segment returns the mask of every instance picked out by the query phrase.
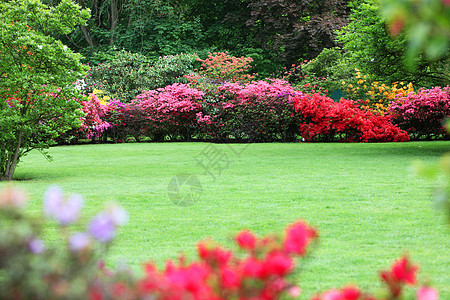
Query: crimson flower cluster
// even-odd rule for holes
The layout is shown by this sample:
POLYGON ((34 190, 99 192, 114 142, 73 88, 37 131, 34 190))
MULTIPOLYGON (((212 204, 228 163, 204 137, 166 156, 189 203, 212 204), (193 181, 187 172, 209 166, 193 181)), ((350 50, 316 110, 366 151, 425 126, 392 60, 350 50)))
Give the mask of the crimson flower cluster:
POLYGON ((79 130, 79 132, 85 135, 89 139, 94 138, 98 138, 102 132, 113 126, 103 119, 108 110, 106 105, 101 104, 98 98, 95 94, 90 94, 88 101, 81 101, 83 111, 85 115, 82 119, 82 124, 79 130))
POLYGON ((245 256, 241 258, 211 241, 201 241, 197 246, 199 261, 188 264, 182 258, 178 263, 168 262, 164 270, 158 271, 154 265, 148 264, 145 269, 147 275, 138 283, 141 294, 159 295, 158 299, 249 299, 278 299, 283 294, 297 296, 300 288, 286 281, 286 277, 294 271, 296 258, 305 255, 308 246, 318 235, 316 230, 304 222, 299 221, 287 227, 283 236, 268 236, 261 239, 248 230, 242 231, 236 235, 235 240, 240 249, 245 252, 245 256))
POLYGON ((340 141, 355 142, 404 142, 409 140, 408 134, 397 126, 390 123, 388 118, 366 111, 361 110, 353 101, 342 99, 338 102, 326 96, 318 94, 307 94, 299 93, 291 96, 296 110, 300 115, 300 131, 303 138, 307 141, 332 141, 337 137, 340 141))

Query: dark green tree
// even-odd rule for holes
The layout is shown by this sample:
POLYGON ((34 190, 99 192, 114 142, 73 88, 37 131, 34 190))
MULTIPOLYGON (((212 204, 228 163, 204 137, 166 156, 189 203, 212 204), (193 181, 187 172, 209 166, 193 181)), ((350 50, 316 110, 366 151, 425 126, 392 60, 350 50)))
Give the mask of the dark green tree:
POLYGON ((163 55, 178 54, 182 52, 191 52, 203 47, 203 32, 198 17, 186 18, 187 7, 178 1, 160 0, 78 0, 80 5, 91 10, 92 14, 86 25, 82 25, 75 31, 65 36, 66 43, 89 57, 94 53, 107 51, 112 48, 122 49, 143 54, 153 58, 163 55))

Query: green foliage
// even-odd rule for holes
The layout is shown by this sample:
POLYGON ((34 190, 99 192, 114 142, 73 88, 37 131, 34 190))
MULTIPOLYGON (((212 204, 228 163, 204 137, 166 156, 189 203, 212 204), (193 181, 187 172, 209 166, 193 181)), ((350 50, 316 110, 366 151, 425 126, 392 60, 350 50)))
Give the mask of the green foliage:
POLYGON ((60 42, 46 33, 53 32, 67 34, 75 25, 84 23, 90 13, 86 10, 81 10, 79 6, 70 0, 64 0, 58 6, 50 8, 44 5, 38 0, 15 0, 0 3, 0 54, 2 58, 0 62, 0 128, 0 180, 5 179, 10 180, 21 157, 33 149, 43 150, 51 145, 53 139, 66 130, 78 124, 78 110, 80 106, 77 100, 79 96, 73 84, 84 72, 85 68, 79 61, 81 56, 73 52, 60 42))
POLYGON ((397 34, 402 31, 406 32, 408 43, 407 57, 409 62, 413 62, 416 57, 423 53, 428 59, 435 60, 445 58, 449 59, 450 31, 450 2, 443 0, 396 1, 392 0, 381 0, 383 14, 389 22, 391 34, 397 34))
POLYGON ((119 99, 124 102, 129 102, 144 90, 150 90, 163 87, 183 80, 183 76, 193 72, 195 63, 198 56, 195 54, 183 54, 160 57, 156 60, 152 60, 144 55, 121 50, 116 52, 113 59, 92 67, 90 73, 86 79, 86 92, 92 92, 94 88, 105 90, 114 98, 119 99))
POLYGON ((190 18, 186 17, 186 7, 174 1, 148 0, 102 1, 87 0, 79 2, 82 6, 90 9, 93 13, 86 25, 79 28, 65 38, 67 44, 80 49, 90 63, 96 62, 98 52, 109 52, 112 48, 124 49, 128 51, 140 53, 155 59, 161 55, 172 55, 183 52, 192 52, 204 47, 204 34, 199 18, 194 16, 190 18))
POLYGON ((360 0, 353 3, 354 7, 353 12, 350 18, 351 22, 340 31, 337 38, 349 55, 350 62, 358 67, 362 73, 367 74, 374 75, 378 81, 386 81, 390 82, 401 81, 413 82, 415 84, 423 86, 436 85, 445 85, 448 80, 445 69, 449 67, 442 61, 431 62, 421 56, 416 57, 414 63, 418 67, 415 69, 411 69, 405 66, 407 44, 407 40, 405 34, 400 34, 394 38, 390 35, 385 19, 381 16, 378 2, 373 0, 360 0))
POLYGON ((301 65, 301 82, 297 85, 301 88, 307 84, 312 87, 316 85, 330 92, 341 89, 342 88, 341 81, 348 81, 354 79, 356 66, 350 61, 345 53, 343 53, 342 49, 336 47, 334 48, 324 49, 315 59, 306 62, 301 65))

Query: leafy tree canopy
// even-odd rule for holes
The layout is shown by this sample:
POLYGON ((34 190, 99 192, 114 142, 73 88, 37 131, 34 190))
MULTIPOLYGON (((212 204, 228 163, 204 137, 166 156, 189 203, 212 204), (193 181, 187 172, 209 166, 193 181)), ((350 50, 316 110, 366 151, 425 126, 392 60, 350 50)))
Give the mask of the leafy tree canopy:
POLYGON ((375 0, 359 0, 353 2, 353 11, 350 17, 351 22, 341 30, 339 31, 337 39, 343 46, 349 55, 350 62, 356 66, 365 74, 373 74, 379 81, 405 81, 424 86, 448 84, 449 80, 446 61, 440 60, 431 61, 421 54, 413 58, 416 68, 408 67, 407 61, 407 38, 405 33, 400 33, 396 36, 391 36, 387 22, 380 12, 379 2, 375 0))
POLYGON ((74 89, 74 82, 83 75, 87 68, 79 62, 81 56, 73 52, 59 41, 48 34, 53 33, 68 34, 76 24, 82 24, 89 18, 89 10, 83 10, 71 0, 63 0, 57 6, 49 7, 43 4, 38 0, 15 0, 9 1, 1 0, 0 5, 0 121, 0 179, 11 179, 17 164, 22 156, 34 149, 42 150, 51 145, 53 138, 79 122, 77 112, 80 106, 77 99, 79 96, 74 89))

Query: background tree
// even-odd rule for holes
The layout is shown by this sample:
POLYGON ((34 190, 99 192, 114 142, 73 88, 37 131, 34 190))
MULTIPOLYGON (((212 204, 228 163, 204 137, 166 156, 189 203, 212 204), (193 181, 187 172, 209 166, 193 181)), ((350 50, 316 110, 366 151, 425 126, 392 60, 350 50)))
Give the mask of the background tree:
MULTIPOLYGON (((110 58, 110 49, 114 47, 140 53, 154 59, 160 56, 196 52, 202 59, 206 58, 208 52, 217 52, 226 51, 235 56, 252 56, 254 71, 265 77, 284 67, 296 62, 300 59, 314 58, 323 48, 335 46, 335 31, 347 23, 347 18, 350 11, 347 6, 348 0, 317 1, 305 0, 140 0, 77 0, 82 6, 91 9, 92 15, 86 26, 80 26, 76 31, 62 37, 65 43, 85 55, 89 62, 103 61, 110 58)), ((48 3, 56 3, 60 0, 44 0, 48 3)))
POLYGON ((79 122, 79 95, 74 88, 74 82, 81 77, 86 68, 79 62, 81 56, 73 52, 59 41, 48 35, 54 33, 67 34, 78 24, 83 24, 89 18, 89 12, 70 0, 62 0, 57 6, 49 7, 43 4, 38 0, 13 0, 0 2, 0 109, 0 180, 11 180, 16 167, 22 156, 34 149, 42 150, 49 147, 53 143, 52 139, 79 122))
POLYGON ((405 33, 399 33, 394 37, 390 34, 388 25, 380 10, 379 2, 372 0, 360 0, 353 2, 353 11, 350 18, 351 22, 339 32, 337 39, 342 44, 348 55, 350 62, 366 74, 373 74, 377 80, 389 82, 402 81, 412 82, 416 85, 422 86, 441 85, 446 85, 449 81, 448 66, 445 59, 435 60, 431 61, 422 55, 418 55, 413 58, 413 63, 417 68, 410 68, 405 63, 407 59, 407 38, 405 33))
POLYGON ((315 57, 325 48, 336 46, 335 37, 335 31, 339 29, 347 23, 347 18, 349 13, 349 9, 347 5, 349 1, 338 0, 322 1, 298 0, 294 1, 288 0, 251 0, 247 2, 250 9, 250 15, 244 23, 256 32, 256 40, 263 47, 280 53, 280 57, 285 63, 290 64, 295 63, 300 59, 310 59, 315 57))
MULTIPOLYGON (((140 53, 153 58, 163 55, 178 54, 182 52, 191 52, 203 48, 203 33, 198 18, 189 18, 185 16, 187 7, 178 1, 158 0, 77 0, 82 7, 91 9, 92 14, 86 25, 81 25, 74 31, 64 36, 63 40, 74 49, 89 57, 94 53, 107 51, 111 48, 117 48, 140 53)), ((45 0, 49 3, 54 3, 54 0, 45 0)))

